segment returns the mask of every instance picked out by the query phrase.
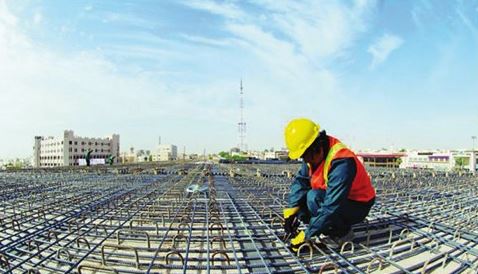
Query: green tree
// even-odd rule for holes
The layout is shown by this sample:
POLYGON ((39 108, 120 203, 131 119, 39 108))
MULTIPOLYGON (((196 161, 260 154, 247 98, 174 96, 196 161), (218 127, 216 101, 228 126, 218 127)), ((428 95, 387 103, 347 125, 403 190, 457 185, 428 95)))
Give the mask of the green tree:
POLYGON ((238 155, 234 155, 233 157, 232 155, 232 160, 239 161, 247 159, 246 158, 242 156, 238 155))
POLYGON ((223 158, 229 159, 230 158, 230 154, 226 152, 222 151, 220 153, 219 151, 219 156, 223 158))
POLYGON ((459 169, 463 169, 463 167, 469 164, 469 159, 466 157, 457 157, 455 160, 455 167, 459 169))
POLYGON ((94 150, 89 149, 85 154, 85 158, 87 166, 90 166, 90 163, 91 155, 93 151, 94 150))
POLYGON ((402 162, 402 158, 397 158, 396 162, 399 167, 402 162))

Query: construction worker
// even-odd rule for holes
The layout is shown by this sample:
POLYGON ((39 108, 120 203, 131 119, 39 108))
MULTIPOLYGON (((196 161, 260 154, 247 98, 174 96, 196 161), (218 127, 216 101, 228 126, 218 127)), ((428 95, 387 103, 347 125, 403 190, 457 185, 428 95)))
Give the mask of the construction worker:
POLYGON ((302 118, 291 120, 285 129, 285 142, 289 152, 289 158, 294 159, 302 158, 303 163, 290 188, 288 199, 288 207, 284 209, 284 216, 285 222, 284 227, 287 237, 291 239, 291 249, 297 251, 298 247, 315 236, 321 236, 320 242, 334 247, 341 246, 344 242, 353 240, 354 236, 351 226, 364 220, 368 214, 375 200, 375 192, 370 179, 363 165, 354 153, 337 139, 320 130, 320 126, 309 119, 302 118), (299 220, 309 225, 305 230, 298 231, 299 220))

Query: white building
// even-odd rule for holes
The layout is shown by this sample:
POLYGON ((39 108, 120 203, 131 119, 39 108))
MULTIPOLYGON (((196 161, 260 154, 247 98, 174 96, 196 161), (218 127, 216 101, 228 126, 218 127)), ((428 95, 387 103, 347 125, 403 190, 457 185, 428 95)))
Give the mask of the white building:
POLYGON ((102 162, 111 155, 115 157, 114 162, 117 163, 119 156, 119 134, 114 134, 105 138, 92 138, 75 136, 73 130, 65 130, 62 137, 51 137, 37 136, 34 138, 33 157, 32 163, 33 167, 46 167, 69 166, 78 165, 85 160, 85 155, 90 149, 92 152, 91 157, 92 162, 102 162))
POLYGON ((455 165, 454 157, 451 152, 447 151, 443 152, 425 151, 409 151, 405 157, 402 157, 402 163, 400 164, 400 168, 428 169, 432 169, 442 171, 448 171, 453 169, 455 165))
POLYGON ((266 160, 271 160, 276 159, 276 156, 275 151, 266 151, 268 152, 264 152, 264 156, 263 159, 266 160))
POLYGON ((247 153, 247 157, 248 156, 254 159, 264 159, 264 152, 262 151, 248 151, 247 153))
POLYGON ((168 161, 177 160, 177 146, 173 145, 164 144, 158 146, 157 150, 153 155, 153 161, 168 161))
POLYGON ((266 160, 286 160, 288 157, 288 151, 286 150, 278 150, 274 151, 268 151, 264 152, 264 156, 263 159, 266 160))
POLYGON ((461 168, 472 171, 476 170, 476 150, 474 154, 470 151, 409 151, 406 156, 402 157, 402 162, 400 168, 430 169, 441 171, 449 171, 461 168))

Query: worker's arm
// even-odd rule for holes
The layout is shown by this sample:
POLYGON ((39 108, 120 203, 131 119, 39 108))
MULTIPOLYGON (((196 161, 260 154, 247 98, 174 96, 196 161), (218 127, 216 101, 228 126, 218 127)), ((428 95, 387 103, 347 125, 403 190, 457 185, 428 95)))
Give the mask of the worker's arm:
POLYGON ((306 203, 306 199, 307 193, 311 188, 310 183, 310 179, 308 173, 308 168, 307 163, 303 162, 300 169, 296 175, 293 183, 291 184, 288 199, 288 207, 291 208, 295 207, 300 206, 306 203))
MULTIPOLYGON (((285 239, 297 236, 297 229, 299 226, 299 219, 308 218, 308 213, 307 209, 306 204, 307 193, 310 187, 309 179, 307 175, 308 173, 308 169, 307 164, 303 163, 295 178, 293 183, 291 184, 288 199, 288 206, 283 210, 284 220, 284 230, 286 234, 285 239)), ((302 232, 303 237, 304 232, 302 232)))
POLYGON ((309 239, 316 234, 317 236, 325 230, 327 226, 331 226, 331 220, 338 212, 340 204, 347 199, 351 186, 356 174, 356 164, 354 158, 340 158, 332 161, 330 170, 328 174, 328 184, 324 201, 317 216, 310 219, 310 223, 305 233, 306 239, 309 239))

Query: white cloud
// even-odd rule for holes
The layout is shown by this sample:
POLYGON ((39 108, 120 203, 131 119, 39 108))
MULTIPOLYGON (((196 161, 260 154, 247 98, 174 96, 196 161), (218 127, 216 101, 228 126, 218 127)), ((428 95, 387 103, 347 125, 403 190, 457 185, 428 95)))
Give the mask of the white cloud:
POLYGON ((209 0, 190 0, 182 2, 183 4, 192 8, 202 10, 218 15, 228 18, 236 19, 245 16, 245 13, 235 5, 232 3, 227 2, 221 3, 209 0))
POLYGON ((461 20, 461 21, 468 29, 476 40, 478 40, 478 29, 476 25, 470 20, 462 9, 458 8, 456 8, 456 12, 461 20))
MULTIPOLYGON (((248 113, 254 113, 254 121, 248 124, 256 135, 254 140, 264 139, 258 132, 271 137, 271 131, 280 130, 286 121, 296 116, 306 116, 319 121, 325 126, 332 125, 336 128, 340 127, 340 118, 332 114, 339 108, 343 117, 355 116, 353 109, 343 109, 343 97, 341 89, 341 78, 327 66, 328 61, 338 58, 345 57, 359 35, 367 30, 367 19, 375 5, 375 1, 360 0, 347 5, 333 1, 317 1, 262 1, 256 2, 258 12, 240 20, 234 16, 226 16, 225 30, 236 38, 234 45, 242 48, 246 58, 252 54, 255 74, 248 77, 248 81, 254 83, 255 99, 252 106, 248 106, 248 113), (264 108, 264 103, 271 106, 264 108)), ((274 136, 281 136, 281 132, 275 132, 274 136)), ((262 144, 267 145, 269 138, 262 144)))
POLYGON ((226 28, 243 41, 242 46, 249 52, 257 56, 256 67, 258 74, 251 77, 255 85, 260 86, 260 93, 255 94, 257 106, 253 110, 256 124, 269 125, 268 129, 255 128, 254 132, 262 132, 266 134, 273 128, 281 128, 286 121, 297 116, 307 116, 313 118, 339 107, 340 101, 337 96, 340 91, 340 87, 335 74, 326 69, 314 67, 305 56, 297 52, 292 43, 282 40, 254 25, 229 24, 226 28), (268 106, 270 102, 270 107, 264 107, 264 103, 268 106))
POLYGON ((104 23, 111 23, 122 24, 132 26, 146 27, 150 26, 150 22, 141 17, 136 15, 132 13, 125 13, 106 11, 106 12, 94 14, 95 15, 89 15, 90 18, 94 18, 104 23))
POLYGON ((12 26, 16 25, 17 20, 8 10, 6 4, 6 2, 2 0, 1 2, 0 0, 0 23, 1 23, 8 26, 12 26))
POLYGON ((372 0, 364 0, 356 1, 349 5, 336 1, 315 1, 261 1, 260 5, 273 14, 273 19, 270 25, 277 26, 276 30, 284 34, 296 44, 299 51, 304 54, 307 58, 316 63, 320 63, 325 59, 340 57, 353 43, 359 34, 366 30, 366 20, 374 6, 376 1, 372 0))
POLYGON ((399 48, 403 43, 403 39, 398 36, 391 34, 385 34, 377 39, 373 44, 369 46, 368 51, 372 56, 372 61, 370 65, 372 69, 386 60, 391 53, 393 51, 399 48))
MULTIPOLYGON (((249 10, 248 15, 237 5, 232 2, 202 1, 186 1, 182 3, 193 8, 207 11, 211 13, 220 15, 226 18, 225 29, 237 39, 233 40, 212 40, 200 37, 182 36, 189 40, 212 45, 222 45, 226 41, 244 49, 247 53, 251 53, 258 57, 260 62, 272 77, 288 82, 308 83, 309 86, 319 88, 315 90, 314 95, 330 93, 334 90, 337 91, 337 78, 326 66, 327 61, 339 57, 346 55, 346 50, 351 47, 360 33, 366 31, 367 18, 375 5, 376 0, 357 0, 348 5, 332 1, 282 1, 262 0, 254 3, 259 8, 249 10)), ((306 93, 306 89, 300 88, 297 92, 306 93)))
MULTIPOLYGON (((123 148, 133 144, 137 147, 147 138, 156 139, 154 134, 161 133, 165 139, 170 135, 179 146, 187 140, 196 146, 225 147, 233 145, 236 132, 235 123, 238 119, 238 83, 241 75, 245 81, 246 93, 246 117, 250 134, 251 146, 282 144, 282 126, 288 119, 302 115, 317 119, 323 126, 341 124, 334 111, 339 109, 343 117, 350 117, 342 104, 340 77, 327 67, 326 60, 343 56, 362 32, 366 30, 366 17, 374 2, 361 0, 350 6, 341 5, 331 1, 315 1, 305 2, 281 1, 261 2, 262 7, 272 12, 265 16, 245 16, 245 12, 232 2, 188 1, 185 5, 223 16, 226 20, 223 29, 234 36, 214 39, 184 33, 179 41, 140 32, 103 34, 107 38, 119 35, 114 41, 129 41, 124 43, 102 44, 97 52, 74 52, 67 55, 38 46, 16 26, 16 20, 0 1, 0 101, 0 115, 16 117, 3 123, 9 133, 0 135, 0 144, 17 143, 9 148, 1 148, 0 152, 19 151, 30 153, 30 144, 35 134, 54 135, 66 128, 71 128, 86 136, 90 130, 104 134, 118 131, 121 135, 123 148), (128 67, 137 64, 128 60, 136 58, 154 63, 160 69, 152 71, 139 68, 133 71, 128 67), (196 42, 214 47, 193 47, 196 42), (171 82, 172 73, 183 73, 171 82), (216 138, 210 137, 212 131, 216 138)), ((137 26, 151 24, 137 14, 99 12, 86 18, 137 26)), ((70 28, 58 26, 58 30, 67 32, 70 28)))
POLYGON ((286 77, 293 75, 299 74, 301 70, 300 67, 304 65, 306 61, 300 56, 295 54, 293 45, 285 41, 278 39, 271 34, 264 31, 260 28, 254 25, 229 24, 226 28, 237 37, 241 39, 245 42, 245 47, 251 52, 255 54, 268 64, 268 67, 275 71, 280 72, 281 76, 286 77))
POLYGON ((323 99, 327 94, 339 92, 339 83, 338 78, 327 66, 327 62, 346 55, 347 50, 351 47, 359 35, 367 29, 366 20, 375 5, 375 1, 359 0, 350 5, 346 5, 333 1, 273 1, 263 0, 256 4, 269 15, 265 18, 257 15, 257 20, 251 18, 246 21, 231 20, 226 25, 226 30, 242 41, 238 44, 261 59, 265 64, 265 68, 270 71, 273 77, 284 80, 284 82, 301 83, 301 87, 295 91, 313 95, 323 99), (302 88, 306 84, 311 88, 302 88))
POLYGON ((183 34, 184 35, 181 35, 184 39, 191 42, 196 43, 212 46, 217 46, 219 47, 231 45, 232 42, 230 40, 224 39, 214 39, 198 36, 187 35, 183 34))
POLYGON ((43 16, 41 12, 40 11, 36 11, 33 18, 33 22, 35 25, 39 25, 43 20, 43 16))
MULTIPOLYGON (((128 74, 128 68, 120 67, 95 52, 76 52, 69 54, 59 53, 38 45, 27 36, 17 24, 17 19, 8 9, 4 2, 0 0, 0 113, 2 120, 0 139, 0 158, 30 155, 33 135, 59 135, 65 129, 72 128, 82 135, 105 135, 116 132, 121 134, 123 148, 133 144, 138 145, 147 143, 150 137, 153 144, 157 132, 163 132, 163 136, 173 138, 178 145, 185 143, 190 139, 207 137, 208 132, 197 132, 193 134, 187 134, 177 126, 178 121, 188 121, 184 127, 193 130, 199 130, 201 122, 209 121, 219 124, 233 120, 233 113, 229 107, 224 107, 225 102, 230 101, 233 94, 219 91, 234 88, 221 81, 213 81, 201 87, 185 84, 172 85, 165 82, 160 72, 144 73, 140 71, 128 74), (137 132, 145 130, 150 132, 141 135, 137 132)), ((200 144, 191 140, 197 147, 188 147, 189 151, 202 151, 202 144, 207 147, 218 146, 212 142, 200 144)), ((146 47, 133 49, 139 54, 152 55, 158 54, 146 47)), ((225 136, 223 144, 226 148, 229 138, 225 136)))

